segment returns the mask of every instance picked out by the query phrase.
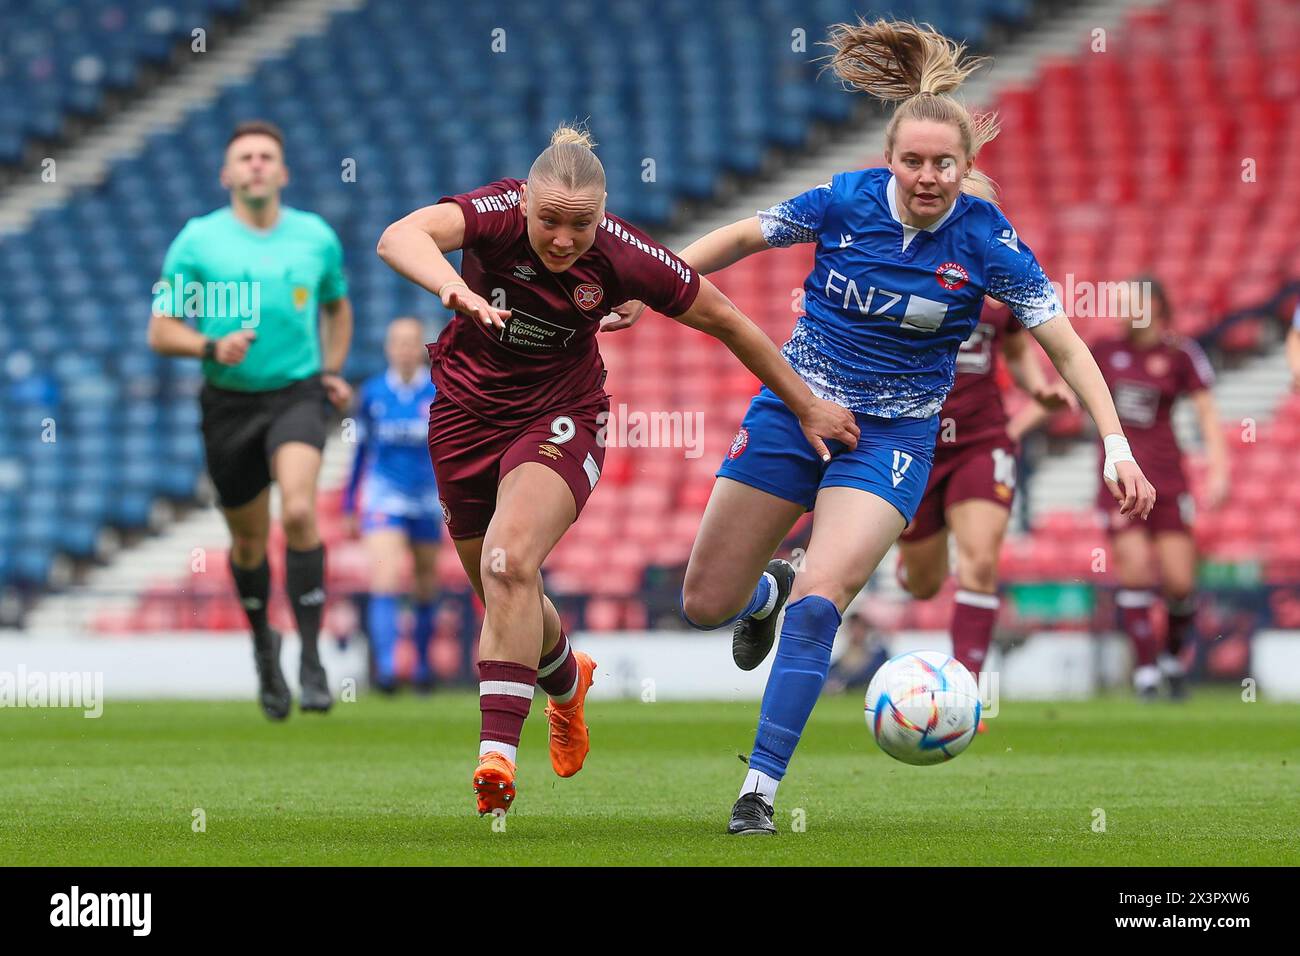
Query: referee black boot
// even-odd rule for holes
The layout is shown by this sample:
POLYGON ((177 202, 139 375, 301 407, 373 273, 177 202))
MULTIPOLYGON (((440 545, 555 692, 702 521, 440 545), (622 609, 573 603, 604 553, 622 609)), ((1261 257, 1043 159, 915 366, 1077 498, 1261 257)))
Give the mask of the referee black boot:
POLYGON ((325 670, 318 657, 304 653, 300 667, 300 709, 304 712, 326 713, 332 708, 333 700, 325 670))
POLYGON ((277 721, 286 719, 290 712, 292 701, 290 690, 285 680, 280 664, 281 639, 277 632, 268 628, 253 635, 255 662, 259 683, 259 702, 264 713, 268 718, 277 721))

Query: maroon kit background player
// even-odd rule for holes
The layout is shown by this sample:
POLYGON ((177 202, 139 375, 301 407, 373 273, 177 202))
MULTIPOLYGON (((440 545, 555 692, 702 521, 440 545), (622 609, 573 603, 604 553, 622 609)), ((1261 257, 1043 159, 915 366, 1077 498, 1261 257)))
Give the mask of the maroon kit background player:
POLYGON ((579 771, 589 747, 581 706, 595 666, 585 654, 571 651, 556 610, 542 590, 541 564, 578 515, 599 479, 605 449, 597 442, 598 416, 610 407, 596 335, 613 306, 639 299, 676 321, 719 338, 760 379, 798 411, 805 438, 827 459, 824 437, 855 444, 858 429, 849 411, 814 397, 767 338, 714 287, 662 246, 604 209, 606 176, 585 132, 562 126, 529 172, 528 181, 506 179, 418 210, 385 230, 377 252, 396 271, 434 293, 456 314, 430 351, 438 394, 430 414, 429 446, 446 520, 462 563, 485 608, 479 661, 482 722, 478 767, 473 779, 480 813, 505 811, 513 800, 517 743, 537 683, 552 697, 548 711, 552 767, 563 777, 579 771), (443 255, 463 248, 462 274, 457 274, 443 255))
POLYGON ((1092 351, 1110 388, 1133 453, 1144 462, 1161 495, 1145 524, 1122 516, 1100 492, 1096 504, 1105 517, 1120 589, 1116 597, 1122 627, 1133 643, 1136 659, 1134 686, 1141 697, 1156 697, 1163 675, 1173 696, 1185 694, 1185 673, 1179 655, 1190 636, 1194 618, 1194 596, 1197 556, 1191 531, 1195 509, 1170 415, 1176 399, 1186 395, 1194 403, 1210 463, 1205 505, 1216 509, 1228 495, 1229 483, 1227 449, 1211 390, 1214 380, 1213 368, 1197 343, 1169 331, 1170 311, 1166 295, 1159 283, 1141 278, 1151 291, 1148 322, 1130 322, 1124 337, 1099 342, 1092 351), (1158 582, 1168 608, 1166 647, 1160 648, 1149 616, 1158 582))
POLYGON ((941 424, 932 470, 919 510, 899 540, 899 578, 908 593, 921 600, 937 595, 948 575, 949 528, 956 540, 958 585, 950 628, 954 656, 976 676, 983 666, 1000 605, 998 594, 998 560, 1014 497, 1019 439, 1047 418, 1051 411, 1076 404, 1073 394, 1063 383, 1049 383, 1017 320, 1004 305, 986 297, 980 321, 958 355, 954 384, 939 415, 941 424), (996 378, 998 352, 1003 355, 1014 382, 1035 400, 1010 419, 996 378))

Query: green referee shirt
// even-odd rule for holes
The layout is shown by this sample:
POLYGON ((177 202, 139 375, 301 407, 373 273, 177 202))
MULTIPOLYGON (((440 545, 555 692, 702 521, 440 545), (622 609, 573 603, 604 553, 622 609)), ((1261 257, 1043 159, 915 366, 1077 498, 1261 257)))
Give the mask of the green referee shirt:
POLYGON ((242 223, 228 207, 189 220, 168 249, 159 283, 154 286, 154 312, 193 321, 197 329, 214 340, 239 329, 251 329, 256 335, 243 362, 232 367, 205 360, 202 373, 213 386, 240 391, 265 391, 279 388, 321 372, 318 307, 346 296, 347 285, 342 266, 342 247, 334 231, 319 215, 283 206, 276 225, 262 232, 242 223))

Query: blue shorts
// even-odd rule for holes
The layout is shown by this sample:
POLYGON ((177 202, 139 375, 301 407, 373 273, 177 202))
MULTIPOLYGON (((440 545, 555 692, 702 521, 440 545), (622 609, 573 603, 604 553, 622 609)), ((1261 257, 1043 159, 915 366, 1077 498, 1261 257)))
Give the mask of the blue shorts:
POLYGON ((363 534, 382 529, 397 529, 403 531, 412 543, 432 543, 441 540, 444 522, 436 491, 432 490, 417 494, 406 493, 380 477, 369 474, 363 484, 360 497, 361 530, 363 534))
POLYGON ((441 540, 443 529, 442 517, 425 514, 414 516, 391 514, 375 511, 368 511, 362 513, 361 528, 363 534, 391 528, 403 531, 411 543, 435 543, 441 540))
POLYGON ((824 464, 805 439, 796 416, 765 386, 754 398, 717 476, 735 480, 812 510, 820 487, 849 487, 862 489, 890 502, 909 523, 921 503, 930 474, 940 418, 885 418, 856 413, 860 436, 856 449, 849 451, 840 441, 826 441, 833 460, 824 464))

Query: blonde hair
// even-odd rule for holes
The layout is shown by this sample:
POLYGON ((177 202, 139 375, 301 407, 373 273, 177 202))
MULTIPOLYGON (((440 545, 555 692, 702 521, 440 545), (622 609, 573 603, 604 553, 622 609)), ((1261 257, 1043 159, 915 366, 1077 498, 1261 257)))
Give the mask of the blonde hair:
POLYGON ((552 134, 550 145, 537 157, 529 171, 528 180, 530 184, 542 182, 572 191, 594 190, 604 194, 606 183, 604 167, 593 151, 596 144, 585 124, 571 125, 562 122, 552 134))
POLYGON ((951 95, 973 72, 990 62, 989 58, 964 56, 965 45, 950 39, 928 25, 880 19, 870 22, 860 17, 857 24, 839 23, 830 27, 825 45, 832 48, 827 65, 846 86, 888 102, 898 102, 884 133, 886 150, 892 153, 898 128, 903 120, 925 120, 957 126, 970 168, 962 182, 962 191, 996 203, 996 184, 973 166, 980 149, 998 135, 999 125, 995 112, 973 114, 951 95))

